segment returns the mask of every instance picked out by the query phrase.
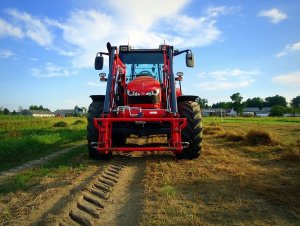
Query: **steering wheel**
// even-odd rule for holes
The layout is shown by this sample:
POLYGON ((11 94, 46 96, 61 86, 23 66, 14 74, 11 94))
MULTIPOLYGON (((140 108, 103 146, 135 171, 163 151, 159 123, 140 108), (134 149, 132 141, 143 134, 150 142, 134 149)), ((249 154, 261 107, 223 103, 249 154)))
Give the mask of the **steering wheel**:
POLYGON ((152 73, 149 71, 146 70, 139 72, 137 76, 146 76, 147 75, 152 76, 152 73))

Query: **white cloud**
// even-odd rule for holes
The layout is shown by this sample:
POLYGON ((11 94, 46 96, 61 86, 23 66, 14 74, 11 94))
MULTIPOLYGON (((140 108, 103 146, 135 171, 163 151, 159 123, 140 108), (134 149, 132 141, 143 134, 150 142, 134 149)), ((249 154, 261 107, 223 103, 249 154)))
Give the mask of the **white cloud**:
POLYGON ((9 58, 15 55, 14 54, 12 51, 11 51, 7 49, 2 49, 4 50, 0 50, 0 57, 3 58, 9 58))
POLYGON ((219 6, 215 7, 211 7, 207 9, 207 13, 209 16, 210 17, 217 17, 221 15, 232 14, 237 12, 240 11, 240 7, 232 7, 222 6, 219 6))
POLYGON ((230 81, 224 82, 217 81, 211 82, 205 82, 197 85, 195 86, 199 87, 204 90, 225 90, 241 88, 246 87, 252 84, 255 81, 252 79, 248 80, 233 82, 228 82, 230 81))
POLYGON ((247 71, 239 69, 235 68, 237 69, 227 69, 214 71, 205 73, 206 72, 202 72, 199 76, 204 77, 213 78, 220 81, 225 81, 231 78, 235 77, 239 77, 239 79, 246 78, 256 75, 260 74, 260 71, 256 70, 247 71))
POLYGON ((295 43, 286 45, 284 49, 275 56, 277 57, 281 57, 287 55, 289 53, 297 51, 300 51, 300 42, 295 43))
POLYGON ((267 17, 272 23, 277 24, 283 20, 287 19, 287 14, 286 14, 278 9, 277 8, 273 8, 269 10, 264 10, 259 12, 258 16, 265 17, 267 17))
POLYGON ((201 72, 198 76, 201 77, 203 82, 194 86, 200 87, 205 90, 219 90, 226 89, 224 90, 246 87, 250 85, 254 82, 255 82, 254 76, 259 75, 261 72, 257 70, 248 70, 250 71, 242 70, 237 68, 235 69, 227 69, 208 72, 201 72))
POLYGON ((147 30, 151 29, 152 25, 163 18, 177 15, 177 14, 186 4, 190 2, 190 0, 163 0, 165 1, 157 0, 138 0, 140 1, 132 0, 123 1, 115 0, 111 0, 107 2, 113 10, 116 10, 116 15, 118 15, 117 20, 117 24, 119 24, 118 29, 120 29, 125 22, 126 26, 126 29, 134 29, 143 30, 147 31, 147 30))
POLYGON ((52 63, 48 62, 44 67, 45 68, 33 68, 31 69, 32 73, 33 76, 41 78, 50 77, 64 77, 69 76, 76 73, 64 67, 58 66, 52 63))
POLYGON ((129 42, 133 47, 155 48, 162 44, 165 40, 167 44, 173 44, 176 48, 197 47, 206 46, 220 39, 222 33, 217 26, 219 16, 234 13, 240 9, 236 7, 221 6, 208 8, 202 17, 191 17, 181 12, 184 7, 191 1, 189 0, 168 0, 164 1, 156 0, 142 0, 138 1, 132 0, 122 1, 114 0, 110 1, 106 0, 105 4, 101 3, 101 7, 90 10, 75 10, 70 13, 66 20, 55 20, 51 18, 39 18, 26 12, 20 12, 14 9, 9 9, 5 12, 12 17, 15 24, 18 25, 20 32, 23 32, 25 37, 28 37, 47 49, 57 52, 59 55, 71 57, 73 65, 73 67, 92 67, 96 52, 106 50, 106 44, 109 40, 113 45, 127 44, 129 42), (55 31, 55 36, 51 33, 51 31, 55 31))
POLYGON ((221 32, 216 26, 217 20, 217 16, 232 13, 233 9, 223 6, 219 9, 210 10, 204 17, 195 18, 179 13, 188 1, 184 0, 177 0, 176 2, 169 0, 162 3, 158 0, 152 1, 147 1, 147 13, 145 13, 145 1, 137 1, 130 0, 125 3, 114 0, 108 3, 114 10, 115 15, 109 15, 100 11, 94 10, 82 11, 84 10, 78 10, 71 12, 70 17, 64 22, 47 19, 47 24, 62 30, 64 40, 75 47, 72 51, 66 51, 64 55, 73 56, 73 65, 76 67, 92 67, 93 62, 96 52, 106 50, 106 42, 109 41, 114 45, 125 44, 129 42, 133 47, 157 47, 165 41, 179 48, 201 46, 209 45, 220 38, 221 32), (163 10, 157 10, 157 5, 159 5, 163 10))
POLYGON ((6 13, 14 18, 22 27, 23 32, 25 35, 27 37, 38 43, 39 45, 44 46, 49 46, 51 45, 53 40, 53 36, 46 26, 40 19, 36 18, 25 12, 19 12, 18 10, 14 9, 10 9, 6 10, 6 13))
POLYGON ((20 28, 13 25, 0 18, 0 37, 3 36, 9 36, 21 39, 22 38, 25 36, 20 28))
POLYGON ((285 85, 290 87, 299 88, 300 88, 300 71, 296 71, 298 72, 294 72, 280 75, 273 77, 272 81, 277 84, 281 85, 285 85))

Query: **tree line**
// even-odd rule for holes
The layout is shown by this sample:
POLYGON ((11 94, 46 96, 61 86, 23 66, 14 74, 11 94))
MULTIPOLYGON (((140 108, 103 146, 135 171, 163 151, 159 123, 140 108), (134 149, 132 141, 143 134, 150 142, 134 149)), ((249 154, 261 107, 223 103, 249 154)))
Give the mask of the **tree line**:
MULTIPOLYGON (((0 107, 0 115, 10 115, 8 114, 15 115, 20 114, 23 110, 23 109, 20 105, 17 113, 14 109, 11 113, 8 108, 0 107)), ((51 112, 49 108, 42 107, 44 106, 42 105, 30 105, 29 108, 29 110, 34 110, 47 111, 51 112)), ((84 116, 87 112, 87 108, 85 107, 81 107, 81 108, 83 111, 84 116)), ((76 104, 75 108, 79 108, 76 104)))
POLYGON ((244 99, 239 92, 238 92, 231 95, 230 97, 232 101, 226 102, 218 102, 209 106, 207 99, 199 99, 199 103, 202 108, 214 108, 233 109, 238 113, 236 114, 241 114, 244 108, 256 107, 260 109, 260 110, 264 107, 272 107, 271 114, 275 116, 280 116, 286 113, 294 114, 300 112, 300 96, 297 96, 292 99, 290 103, 287 102, 285 97, 278 95, 267 97, 264 99, 259 97, 249 98, 245 101, 241 101, 244 99))
MULTIPOLYGON (((8 108, 0 107, 0 115, 7 115, 11 114, 13 115, 17 115, 17 112, 15 110, 11 112, 10 112, 8 108)), ((41 104, 40 106, 34 105, 30 105, 29 108, 29 110, 36 110, 51 111, 47 108, 44 108, 41 104)), ((20 113, 23 109, 20 105, 19 110, 20 113)))

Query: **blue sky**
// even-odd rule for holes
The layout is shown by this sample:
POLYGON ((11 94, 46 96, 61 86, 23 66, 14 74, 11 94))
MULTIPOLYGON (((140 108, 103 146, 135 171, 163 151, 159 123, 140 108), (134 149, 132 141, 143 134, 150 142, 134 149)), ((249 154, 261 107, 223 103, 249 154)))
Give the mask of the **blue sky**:
MULTIPOLYGON (((0 106, 18 110, 19 106, 27 108, 31 105, 43 105, 51 110, 72 108, 76 105, 86 107, 90 104, 89 94, 104 94, 105 84, 99 82, 98 72, 93 69, 94 58, 97 51, 105 50, 107 41, 114 45, 129 44, 135 47, 156 48, 164 42, 179 49, 190 48, 195 55, 196 63, 195 69, 186 68, 184 56, 178 56, 175 60, 175 71, 184 71, 183 89, 185 94, 197 95, 208 100, 210 104, 222 101, 230 101, 230 95, 239 91, 244 98, 266 97, 278 94, 286 97, 288 101, 300 94, 300 0, 260 0, 255 4, 253 0, 141 0, 79 0, 75 1, 47 0, 42 1, 32 0, 0 0, 0 106)), ((106 66, 103 72, 108 72, 106 66)))

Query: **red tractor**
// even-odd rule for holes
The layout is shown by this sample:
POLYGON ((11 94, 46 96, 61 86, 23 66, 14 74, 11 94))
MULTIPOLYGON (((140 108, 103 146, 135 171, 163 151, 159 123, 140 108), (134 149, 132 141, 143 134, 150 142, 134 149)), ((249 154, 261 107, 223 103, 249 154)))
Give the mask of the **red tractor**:
POLYGON ((113 152, 152 151, 171 151, 180 159, 192 159, 197 158, 200 154, 201 149, 202 133, 201 113, 199 104, 197 103, 198 97, 190 95, 183 95, 181 90, 182 72, 178 72, 175 78, 173 71, 173 57, 186 52, 186 67, 194 67, 194 56, 190 50, 182 50, 184 51, 173 50, 173 46, 166 45, 162 45, 157 49, 135 49, 128 45, 123 45, 118 48, 107 42, 107 52, 98 52, 95 59, 95 70, 102 70, 103 66, 103 55, 107 55, 109 59, 109 73, 107 77, 105 73, 99 74, 101 82, 107 82, 106 95, 90 95, 93 101, 89 107, 88 114, 88 118, 87 135, 89 154, 92 159, 110 159, 113 152), (166 136, 166 142, 158 144, 134 145, 130 145, 125 140, 132 136, 138 137, 154 136, 166 136), (179 87, 176 87, 177 80, 179 87))

